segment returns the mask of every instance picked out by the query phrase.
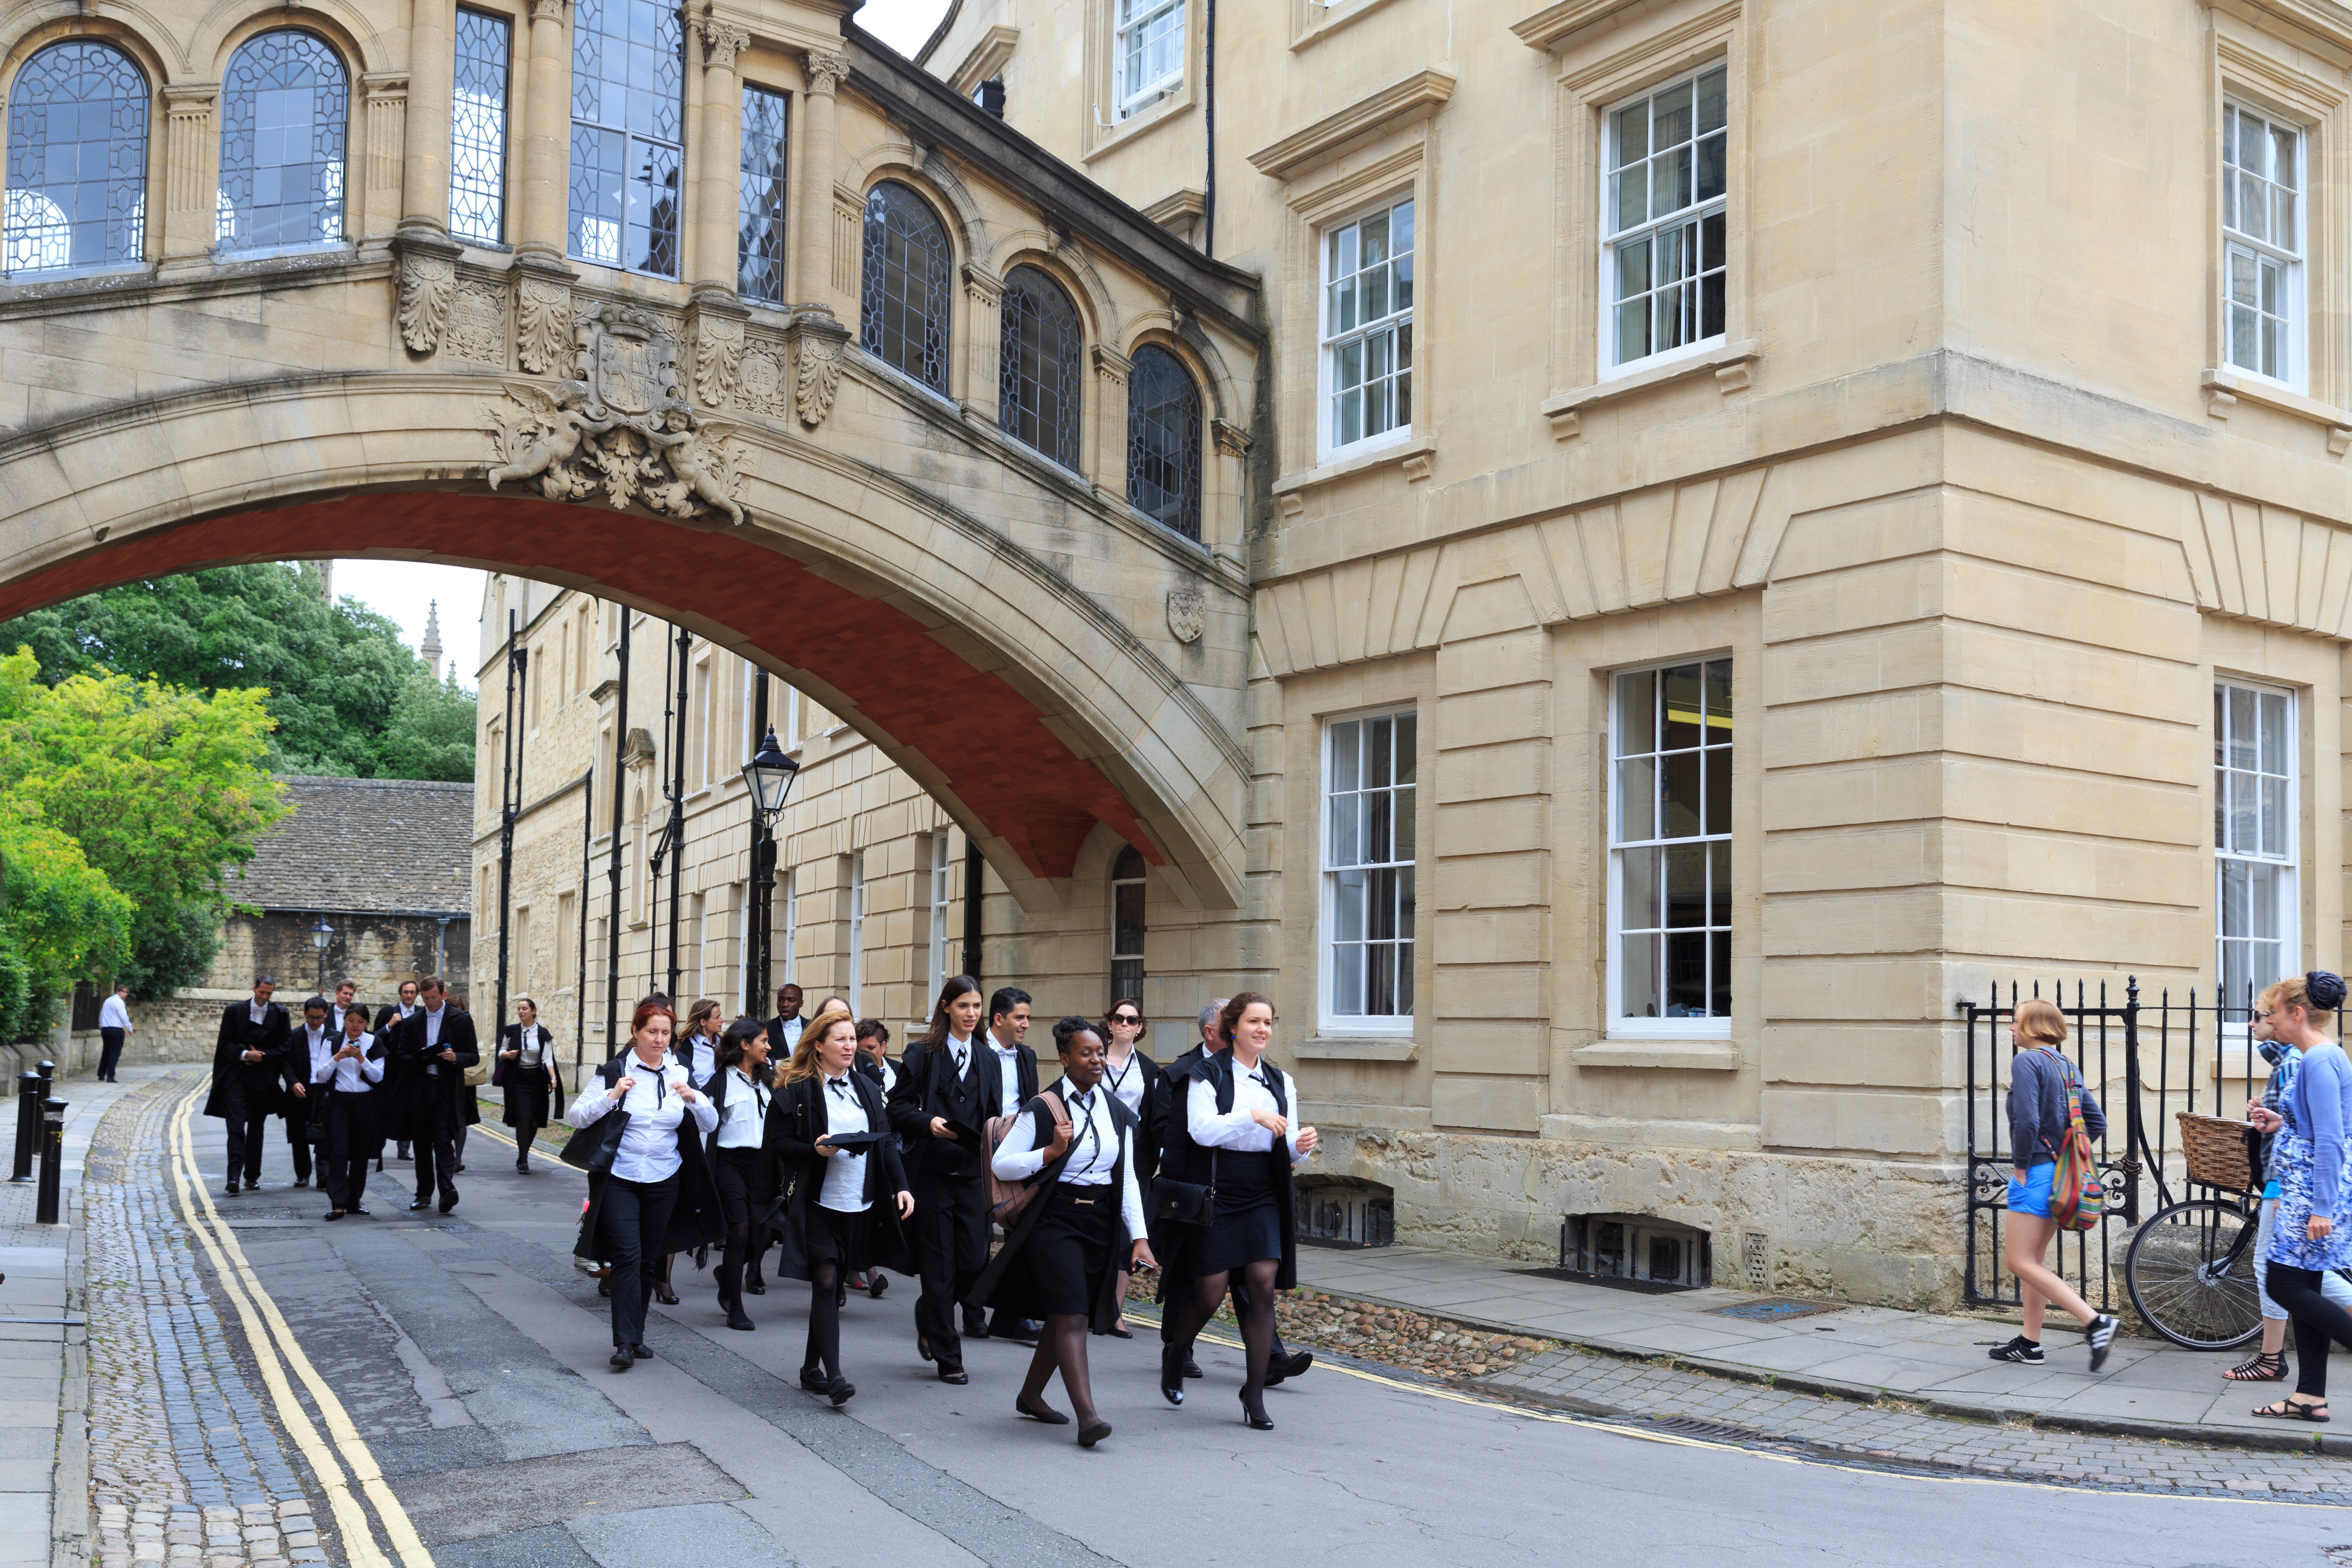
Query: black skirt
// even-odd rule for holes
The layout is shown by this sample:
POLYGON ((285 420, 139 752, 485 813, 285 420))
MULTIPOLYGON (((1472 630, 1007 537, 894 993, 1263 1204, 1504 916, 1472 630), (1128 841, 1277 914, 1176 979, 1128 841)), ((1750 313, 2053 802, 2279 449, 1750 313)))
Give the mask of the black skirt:
POLYGON ((549 1107, 550 1090, 549 1075, 545 1067, 523 1068, 519 1065, 509 1066, 503 1087, 504 1100, 503 1122, 509 1126, 530 1125, 535 1128, 550 1125, 549 1107))
POLYGON ((1226 1271, 1255 1261, 1279 1259, 1284 1254, 1280 1213, 1266 1157, 1226 1154, 1218 1161, 1216 1173, 1217 1200, 1214 1218, 1194 1251, 1192 1272, 1197 1277, 1226 1271))
POLYGON ((759 1181, 763 1153, 758 1148, 717 1148, 718 1157, 714 1170, 724 1222, 730 1226, 751 1224, 764 1205, 756 1200, 754 1190, 759 1181))
POLYGON ((860 1272, 872 1266, 873 1255, 871 1208, 848 1212, 833 1210, 813 1202, 805 1209, 805 1258, 810 1267, 830 1261, 847 1272, 860 1272))
POLYGON ((1034 1309, 1047 1314, 1090 1315, 1113 1268, 1121 1220, 1119 1189, 1108 1184, 1090 1186, 1059 1183, 1034 1201, 1044 1205, 1014 1267, 1027 1274, 1030 1298, 1034 1309))

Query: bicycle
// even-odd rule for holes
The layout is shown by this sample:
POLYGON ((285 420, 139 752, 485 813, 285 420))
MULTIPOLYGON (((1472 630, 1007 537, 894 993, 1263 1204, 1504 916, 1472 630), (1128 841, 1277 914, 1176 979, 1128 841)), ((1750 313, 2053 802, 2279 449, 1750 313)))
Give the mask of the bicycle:
POLYGON ((2182 1111, 2178 1113, 2189 1183, 2211 1189, 2214 1195, 2189 1198, 2164 1205, 2139 1228, 2130 1243, 2125 1264, 2126 1292, 2144 1321, 2161 1336, 2187 1349, 2225 1350, 2252 1342, 2261 1332, 2260 1298, 2253 1269, 2260 1201, 2251 1128, 2243 1123, 2182 1111))

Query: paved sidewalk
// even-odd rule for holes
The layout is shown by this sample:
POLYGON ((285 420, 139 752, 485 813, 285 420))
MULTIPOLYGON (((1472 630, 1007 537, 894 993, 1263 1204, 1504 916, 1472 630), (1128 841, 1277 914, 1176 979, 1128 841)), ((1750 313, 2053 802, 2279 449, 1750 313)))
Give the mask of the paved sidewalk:
MULTIPOLYGON (((2315 1447, 2314 1428, 2254 1419, 2248 1412, 2293 1385, 2226 1384, 2219 1374, 2252 1352, 2192 1352, 2152 1338, 2118 1338, 2101 1374, 2091 1375, 2078 1328, 2059 1313, 2044 1332, 2047 1364, 2039 1368, 1991 1363, 1986 1350, 2016 1332, 2015 1321, 1803 1301, 1716 1289, 1654 1295, 1551 1278, 1504 1260, 1407 1247, 1356 1250, 1301 1247, 1298 1278, 1303 1287, 1396 1305, 1620 1356, 1668 1357, 1696 1370, 1798 1393, 1826 1394, 1867 1404, 1892 1397, 1916 1403, 1930 1413, 2084 1431, 2308 1449, 2315 1447)), ((2352 1423, 2324 1429, 2330 1452, 2352 1452, 2352 1423)))

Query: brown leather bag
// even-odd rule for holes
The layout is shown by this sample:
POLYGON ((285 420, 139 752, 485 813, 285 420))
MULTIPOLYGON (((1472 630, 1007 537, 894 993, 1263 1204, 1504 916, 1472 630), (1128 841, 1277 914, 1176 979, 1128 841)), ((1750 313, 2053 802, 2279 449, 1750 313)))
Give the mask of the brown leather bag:
MULTIPOLYGON (((1038 1175, 1021 1182, 1008 1182, 995 1175, 992 1156, 1025 1110, 1021 1112, 990 1119, 983 1131, 992 1159, 987 1175, 990 1216, 993 1222, 1010 1230, 1040 1187, 1038 1175)), ((1059 1128, 1071 1125, 1066 1108, 1056 1094, 1047 1090, 1037 1097, 1059 1128)))

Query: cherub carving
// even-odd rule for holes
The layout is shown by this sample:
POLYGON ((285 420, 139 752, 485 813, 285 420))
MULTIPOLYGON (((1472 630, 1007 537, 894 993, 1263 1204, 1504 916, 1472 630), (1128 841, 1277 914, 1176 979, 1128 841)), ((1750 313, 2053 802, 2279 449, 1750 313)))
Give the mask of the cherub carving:
POLYGON ((524 384, 512 384, 508 390, 523 409, 521 418, 501 418, 501 411, 492 410, 492 439, 501 464, 488 470, 487 479, 494 491, 503 481, 538 479, 541 491, 551 500, 576 500, 595 487, 593 479, 562 472, 588 438, 610 432, 620 421, 593 418, 582 410, 566 408, 542 388, 524 384))
POLYGON ((697 499, 721 511, 737 526, 745 522, 745 511, 730 492, 728 458, 722 444, 727 426, 705 421, 699 430, 689 427, 690 416, 681 411, 673 411, 663 423, 677 429, 643 431, 646 441, 663 457, 677 484, 659 488, 657 510, 682 515, 697 499))

